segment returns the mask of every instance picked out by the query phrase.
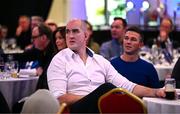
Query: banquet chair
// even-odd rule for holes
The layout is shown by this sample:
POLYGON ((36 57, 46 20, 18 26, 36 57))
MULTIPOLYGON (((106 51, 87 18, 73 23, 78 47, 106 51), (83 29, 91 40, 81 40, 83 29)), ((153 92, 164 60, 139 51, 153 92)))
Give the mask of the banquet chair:
POLYGON ((141 113, 147 114, 147 109, 142 100, 138 97, 124 89, 120 88, 116 88, 102 95, 98 100, 98 108, 101 114, 110 113, 141 113))
POLYGON ((56 114, 58 112, 60 105, 58 100, 54 97, 51 92, 45 89, 40 89, 34 93, 30 96, 28 97, 24 104, 22 109, 21 114, 31 114, 29 113, 34 114, 56 114))

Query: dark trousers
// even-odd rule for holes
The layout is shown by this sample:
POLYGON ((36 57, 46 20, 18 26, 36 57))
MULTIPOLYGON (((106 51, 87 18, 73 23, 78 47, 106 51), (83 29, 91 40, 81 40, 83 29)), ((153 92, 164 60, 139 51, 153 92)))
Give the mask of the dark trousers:
POLYGON ((76 102, 70 106, 70 112, 73 113, 99 113, 98 106, 98 101, 99 97, 106 93, 107 92, 117 87, 110 83, 106 83, 104 84, 103 84, 96 89, 92 92, 83 98, 76 102))

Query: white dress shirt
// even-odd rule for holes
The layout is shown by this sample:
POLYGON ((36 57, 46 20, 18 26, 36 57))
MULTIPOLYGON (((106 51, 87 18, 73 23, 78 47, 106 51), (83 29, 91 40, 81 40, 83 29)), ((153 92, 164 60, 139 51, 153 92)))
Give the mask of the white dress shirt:
POLYGON ((88 58, 87 56, 86 64, 81 60, 78 54, 74 53, 71 49, 67 48, 66 48, 55 55, 50 64, 48 68, 47 74, 48 84, 50 90, 56 98, 64 94, 69 93, 77 95, 86 95, 88 94, 104 83, 107 82, 114 84, 115 86, 124 88, 131 92, 133 92, 132 91, 136 84, 133 83, 128 80, 116 71, 112 65, 111 66, 110 62, 101 56, 93 53, 93 52, 88 49, 87 50, 88 58))

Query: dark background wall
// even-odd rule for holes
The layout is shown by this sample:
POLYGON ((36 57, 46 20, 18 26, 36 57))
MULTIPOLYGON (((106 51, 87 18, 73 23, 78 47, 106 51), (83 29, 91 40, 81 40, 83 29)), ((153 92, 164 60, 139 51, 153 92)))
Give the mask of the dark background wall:
MULTIPOLYGON (((20 15, 29 15, 27 16, 37 15, 41 16, 45 19, 47 18, 49 11, 50 8, 53 0, 0 0, 0 24, 7 25, 9 29, 9 37, 13 37, 15 33, 15 28, 16 28, 18 23, 18 19, 20 15)), ((99 31, 94 31, 94 38, 100 45, 103 42, 111 39, 110 31, 108 30, 97 30, 99 31)), ((152 30, 145 29, 143 30, 145 38, 145 41, 150 38, 154 38, 157 37, 158 31, 157 27, 156 29, 152 30)), ((180 43, 180 32, 176 30, 174 30, 171 35, 172 38, 179 41, 180 43)))
POLYGON ((17 25, 19 16, 22 15, 29 15, 27 16, 37 15, 41 16, 45 19, 47 18, 50 7, 53 0, 1 0, 0 3, 0 24, 5 25, 7 25, 9 29, 9 37, 13 37, 15 33, 15 29, 17 25))

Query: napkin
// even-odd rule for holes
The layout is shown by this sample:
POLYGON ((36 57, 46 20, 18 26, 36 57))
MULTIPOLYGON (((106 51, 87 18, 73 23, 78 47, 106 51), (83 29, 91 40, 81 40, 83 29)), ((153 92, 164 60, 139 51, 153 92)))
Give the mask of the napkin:
POLYGON ((36 69, 20 69, 19 74, 21 78, 21 75, 25 77, 28 76, 36 76, 37 74, 36 73, 36 69))

